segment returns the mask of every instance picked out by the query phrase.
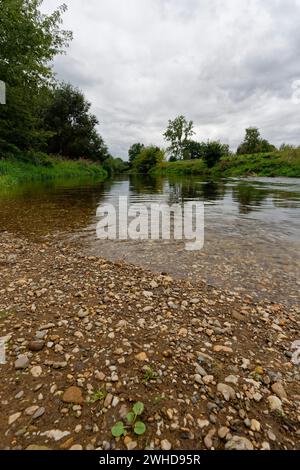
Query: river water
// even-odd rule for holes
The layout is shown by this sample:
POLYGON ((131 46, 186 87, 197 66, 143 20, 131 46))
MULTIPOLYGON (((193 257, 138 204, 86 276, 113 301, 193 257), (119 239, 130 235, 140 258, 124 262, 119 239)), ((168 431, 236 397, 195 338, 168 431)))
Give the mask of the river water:
POLYGON ((223 179, 215 181, 206 181, 198 177, 154 178, 123 176, 103 183, 92 184, 64 182, 25 186, 0 194, 0 229, 35 240, 54 235, 73 242, 78 240, 78 249, 87 253, 115 260, 125 260, 159 272, 167 272, 174 276, 204 281, 212 285, 255 297, 300 306, 300 179, 288 178, 263 178, 223 179), (120 195, 127 195, 130 203, 177 203, 182 204, 187 201, 203 201, 205 206, 205 242, 202 251, 186 252, 184 243, 176 241, 99 241, 96 236, 96 211, 100 204, 115 203, 120 195))

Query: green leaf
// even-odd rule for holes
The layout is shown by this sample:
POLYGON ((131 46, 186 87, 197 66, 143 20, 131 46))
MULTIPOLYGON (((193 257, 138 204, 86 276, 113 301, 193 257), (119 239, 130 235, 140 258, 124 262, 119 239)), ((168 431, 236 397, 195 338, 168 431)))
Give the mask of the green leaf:
POLYGON ((142 402, 138 402, 133 405, 133 411, 135 414, 136 415, 141 415, 143 413, 144 409, 144 404, 142 402))
POLYGON ((146 427, 144 423, 140 421, 135 423, 134 430, 135 434, 140 435, 144 434, 146 430, 146 427))
POLYGON ((132 424, 134 420, 135 416, 134 412, 129 412, 126 417, 127 420, 129 424, 132 424))
POLYGON ((119 437, 126 433, 123 422, 119 421, 113 427, 111 431, 113 436, 115 437, 119 437))

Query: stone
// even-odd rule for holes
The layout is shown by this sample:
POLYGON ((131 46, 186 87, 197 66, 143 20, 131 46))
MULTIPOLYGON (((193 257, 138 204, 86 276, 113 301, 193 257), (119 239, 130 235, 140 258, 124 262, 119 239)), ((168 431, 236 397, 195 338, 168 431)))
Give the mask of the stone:
POLYGON ((41 351, 44 347, 45 346, 45 342, 42 340, 33 340, 29 342, 28 347, 29 350, 35 352, 41 351))
POLYGON ((234 436, 226 443, 225 448, 227 450, 247 451, 253 450, 254 449, 253 445, 250 440, 244 437, 238 436, 234 436))
POLYGON ((8 425, 12 425, 13 423, 19 419, 22 413, 21 412, 17 412, 13 414, 14 415, 9 416, 8 421, 8 425))
POLYGON ((32 406, 31 406, 25 409, 25 414, 28 416, 33 416, 35 412, 39 409, 39 406, 34 405, 32 406))
POLYGON ((218 430, 218 437, 221 439, 225 439, 229 432, 230 432, 229 428, 228 428, 224 426, 222 427, 218 430))
POLYGON ((273 392, 278 397, 282 400, 287 399, 287 394, 281 382, 275 382, 271 387, 271 388, 273 392))
POLYGON ((39 418, 44 415, 45 411, 45 408, 43 407, 39 407, 34 414, 33 413, 32 419, 35 420, 39 418))
POLYGON ((250 429, 255 432, 260 432, 261 428, 261 426, 260 422, 254 419, 251 420, 250 429))
POLYGON ((72 445, 69 450, 74 451, 82 451, 83 449, 82 445, 76 444, 74 445, 72 445))
POLYGON ((229 353, 229 354, 233 353, 233 352, 232 348, 224 346, 218 345, 217 345, 213 347, 213 351, 218 353, 220 352, 229 353))
POLYGON ((52 439, 57 442, 58 441, 67 436, 71 434, 70 433, 69 431, 64 431, 53 429, 52 430, 46 431, 42 433, 41 432, 41 436, 45 436, 49 438, 50 439, 52 439))
POLYGON ((167 451, 171 450, 172 446, 170 442, 166 439, 165 439, 161 441, 161 449, 167 451))
POLYGON ((197 425, 198 425, 200 429, 204 429, 204 428, 209 426, 209 424, 210 424, 208 420, 204 420, 198 419, 197 421, 197 425))
POLYGON ((83 394, 82 396, 82 391, 79 387, 73 386, 71 386, 65 391, 63 395, 62 400, 65 403, 69 403, 81 405, 84 403, 83 394))
POLYGON ((139 361, 143 362, 148 361, 148 358, 145 352, 141 352, 134 357, 139 361))
POLYGON ((15 362, 15 369, 18 370, 26 369, 29 365, 29 360, 27 356, 25 355, 20 355, 15 362))
POLYGON ((282 409, 282 403, 280 399, 276 396, 272 395, 273 396, 268 397, 268 401, 269 405, 271 411, 281 411, 282 409))
POLYGON ((237 376, 231 375, 230 375, 226 377, 225 380, 226 383, 230 383, 236 385, 238 384, 238 380, 239 380, 237 376))
POLYGON ((110 406, 113 400, 113 395, 110 393, 108 393, 105 398, 104 403, 104 407, 107 408, 109 407, 107 406, 110 406))
POLYGON ((212 448, 213 444, 213 443, 212 439, 215 434, 216 430, 215 429, 211 429, 205 437, 204 439, 204 443, 207 449, 210 450, 212 448))
POLYGON ((30 371, 31 375, 36 378, 40 377, 42 374, 42 368, 39 366, 35 366, 30 369, 30 371))
POLYGON ((225 384, 219 383, 217 386, 217 391, 221 393, 226 401, 230 401, 231 399, 235 399, 236 395, 234 389, 230 386, 225 384))
POLYGON ((29 445, 26 449, 26 451, 47 451, 52 450, 49 447, 41 445, 37 445, 33 444, 31 445, 29 445))

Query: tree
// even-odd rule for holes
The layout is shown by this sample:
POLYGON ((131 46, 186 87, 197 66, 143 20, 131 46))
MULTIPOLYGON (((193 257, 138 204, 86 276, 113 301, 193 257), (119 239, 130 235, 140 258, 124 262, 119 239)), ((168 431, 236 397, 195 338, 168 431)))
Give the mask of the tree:
POLYGON ((246 128, 246 134, 244 140, 238 148, 237 153, 238 155, 249 154, 253 154, 273 151, 276 150, 276 147, 268 142, 267 140, 261 139, 259 129, 254 127, 246 128))
POLYGON ((133 164, 133 168, 137 174, 138 173, 147 174, 153 168, 164 160, 164 152, 158 147, 154 146, 150 146, 142 149, 140 153, 135 159, 133 164))
POLYGON ((43 0, 0 0, 0 79, 6 82, 7 95, 6 106, 0 106, 0 150, 4 151, 9 147, 16 146, 22 150, 43 148, 48 135, 42 128, 41 108, 50 83, 53 78, 51 62, 55 55, 62 53, 72 36, 70 32, 61 29, 62 15, 66 8, 64 4, 50 15, 42 15, 39 9, 43 0))
POLYGON ((189 159, 200 159, 204 158, 206 149, 206 143, 202 142, 198 142, 193 140, 190 140, 187 144, 187 150, 189 155, 189 159))
POLYGON ((188 151, 188 144, 190 139, 194 133, 193 128, 193 121, 187 121, 185 117, 181 115, 173 120, 169 120, 168 126, 166 131, 164 135, 165 140, 170 143, 170 145, 167 150, 173 160, 184 159, 188 159, 189 154, 188 151))
POLYGON ((136 143, 132 145, 128 151, 129 160, 129 164, 131 168, 132 167, 135 159, 140 153, 144 147, 144 145, 140 143, 136 143))
POLYGON ((44 119, 46 129, 50 131, 53 135, 49 140, 48 147, 48 152, 65 156, 72 159, 85 158, 97 161, 103 161, 109 156, 108 151, 101 136, 98 133, 96 129, 98 122, 97 118, 89 112, 91 105, 85 98, 80 90, 71 86, 70 84, 62 84, 54 90, 51 101, 45 112, 44 119))
POLYGON ((218 141, 209 141, 205 144, 205 148, 204 159, 208 167, 211 168, 217 164, 223 156, 225 156, 229 154, 229 146, 225 144, 222 144, 218 141))

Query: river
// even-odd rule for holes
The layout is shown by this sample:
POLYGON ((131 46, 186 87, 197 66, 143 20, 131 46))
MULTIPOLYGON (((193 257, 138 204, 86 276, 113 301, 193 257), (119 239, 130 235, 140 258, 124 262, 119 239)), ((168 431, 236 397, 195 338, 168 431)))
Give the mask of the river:
POLYGON ((153 178, 126 175, 101 183, 94 184, 63 182, 51 182, 41 185, 32 184, 3 193, 0 198, 0 230, 35 240, 56 236, 73 243, 78 241, 78 250, 113 260, 125 260, 159 272, 167 272, 174 276, 208 283, 213 286, 252 296, 286 304, 300 305, 300 179, 288 178, 261 178, 223 179, 215 181, 205 181, 199 177, 153 178), (119 195, 127 195, 130 203, 183 203, 187 201, 203 201, 205 206, 205 242, 202 251, 186 251, 183 243, 176 241, 103 241, 97 239, 95 229, 97 221, 96 212, 100 204, 115 203, 119 195))

